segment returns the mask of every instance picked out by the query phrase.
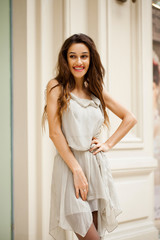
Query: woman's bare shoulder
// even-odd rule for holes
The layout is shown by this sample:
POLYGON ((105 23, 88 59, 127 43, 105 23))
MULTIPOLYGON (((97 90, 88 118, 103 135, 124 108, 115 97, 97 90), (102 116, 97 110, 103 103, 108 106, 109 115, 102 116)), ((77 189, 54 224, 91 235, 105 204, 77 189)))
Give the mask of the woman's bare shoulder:
POLYGON ((49 80, 49 82, 47 84, 47 88, 46 86, 47 92, 47 94, 51 92, 53 89, 57 87, 60 88, 60 85, 57 79, 53 79, 49 80))

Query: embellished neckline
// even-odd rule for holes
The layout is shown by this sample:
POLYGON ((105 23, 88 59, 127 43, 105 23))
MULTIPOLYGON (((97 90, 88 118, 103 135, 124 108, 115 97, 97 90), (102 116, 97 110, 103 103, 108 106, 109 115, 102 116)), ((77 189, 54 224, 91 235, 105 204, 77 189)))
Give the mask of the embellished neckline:
POLYGON ((71 98, 81 105, 81 106, 86 107, 90 106, 89 105, 97 108, 98 107, 100 106, 100 101, 97 97, 92 94, 91 95, 91 99, 89 99, 81 98, 70 92, 71 98))
POLYGON ((70 92, 70 94, 79 99, 83 100, 87 100, 92 101, 93 99, 93 94, 91 94, 91 99, 83 98, 81 98, 74 94, 75 93, 70 92))

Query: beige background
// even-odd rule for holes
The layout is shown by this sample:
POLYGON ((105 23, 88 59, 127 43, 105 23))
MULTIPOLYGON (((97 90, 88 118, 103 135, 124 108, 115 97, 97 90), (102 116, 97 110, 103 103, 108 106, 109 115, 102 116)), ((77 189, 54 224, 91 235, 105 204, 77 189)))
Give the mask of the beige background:
MULTIPOLYGON (((152 34, 152 11, 151 0, 139 0, 134 3, 130 0, 122 4, 116 0, 28 0, 21 1, 13 0, 13 63, 14 117, 14 180, 15 239, 44 240, 53 239, 49 235, 49 218, 51 178, 54 156, 54 148, 48 136, 48 129, 44 135, 41 134, 41 119, 44 103, 44 88, 53 75, 59 49, 64 39, 72 34, 82 32, 90 35, 95 41, 103 62, 106 72, 105 83, 108 90, 113 96, 136 115, 138 123, 130 132, 113 150, 108 153, 123 213, 119 217, 119 226, 113 233, 106 235, 106 239, 117 240, 123 239, 130 240, 157 240, 157 232, 153 224, 154 190, 154 177, 153 173, 156 166, 156 161, 153 157, 153 130, 152 107, 152 34)), ((109 111, 110 120, 112 125, 111 131, 106 134, 106 138, 114 131, 121 121, 109 111)), ((68 240, 72 240, 72 233, 66 233, 68 240)))

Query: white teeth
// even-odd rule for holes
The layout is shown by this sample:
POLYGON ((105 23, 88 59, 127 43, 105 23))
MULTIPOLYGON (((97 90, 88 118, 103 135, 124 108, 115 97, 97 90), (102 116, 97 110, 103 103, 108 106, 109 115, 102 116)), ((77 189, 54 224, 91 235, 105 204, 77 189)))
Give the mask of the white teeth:
POLYGON ((77 70, 82 70, 84 68, 75 68, 77 67, 73 68, 77 70))

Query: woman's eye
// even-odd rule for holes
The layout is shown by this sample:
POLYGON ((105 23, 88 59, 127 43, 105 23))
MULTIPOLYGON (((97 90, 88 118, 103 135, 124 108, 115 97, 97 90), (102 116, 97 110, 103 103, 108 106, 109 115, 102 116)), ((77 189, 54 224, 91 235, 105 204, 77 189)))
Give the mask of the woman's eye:
POLYGON ((70 55, 70 58, 73 58, 71 59, 75 58, 75 55, 70 55))
POLYGON ((82 55, 81 57, 84 59, 88 57, 87 55, 82 55))
MULTIPOLYGON (((70 55, 69 57, 72 59, 76 59, 76 55, 70 55)), ((85 59, 89 56, 87 55, 83 55, 82 54, 81 59, 85 59)))

